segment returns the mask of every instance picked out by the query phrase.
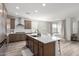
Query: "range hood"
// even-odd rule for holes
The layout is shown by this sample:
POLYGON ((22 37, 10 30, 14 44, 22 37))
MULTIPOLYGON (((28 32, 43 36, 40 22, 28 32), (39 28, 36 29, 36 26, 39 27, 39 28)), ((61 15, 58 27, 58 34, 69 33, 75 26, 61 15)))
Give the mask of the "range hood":
POLYGON ((15 26, 22 26, 23 27, 24 26, 21 21, 22 20, 19 16, 18 20, 18 24, 15 26))
POLYGON ((17 24, 17 26, 25 26, 22 24, 17 24))

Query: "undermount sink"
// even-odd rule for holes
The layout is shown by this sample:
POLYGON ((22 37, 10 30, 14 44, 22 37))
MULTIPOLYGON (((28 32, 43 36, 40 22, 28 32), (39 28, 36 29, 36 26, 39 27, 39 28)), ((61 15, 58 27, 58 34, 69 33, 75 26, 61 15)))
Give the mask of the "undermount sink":
POLYGON ((38 37, 38 35, 30 35, 34 37, 38 37))
POLYGON ((38 37, 42 35, 40 34, 34 33, 30 35, 33 37, 38 37))
POLYGON ((34 37, 38 37, 37 33, 32 33, 31 36, 34 37))

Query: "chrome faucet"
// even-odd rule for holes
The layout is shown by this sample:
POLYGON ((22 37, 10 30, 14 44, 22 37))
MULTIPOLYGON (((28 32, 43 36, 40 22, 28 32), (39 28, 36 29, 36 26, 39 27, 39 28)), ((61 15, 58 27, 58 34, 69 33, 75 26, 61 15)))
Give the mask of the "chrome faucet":
POLYGON ((38 36, 41 36, 41 34, 39 30, 37 28, 36 32, 38 36))

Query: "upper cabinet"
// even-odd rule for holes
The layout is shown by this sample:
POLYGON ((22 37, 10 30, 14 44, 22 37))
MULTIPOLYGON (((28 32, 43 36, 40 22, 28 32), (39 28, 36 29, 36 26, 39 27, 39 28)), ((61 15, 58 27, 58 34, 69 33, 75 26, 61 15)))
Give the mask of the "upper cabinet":
POLYGON ((11 18, 10 21, 10 29, 15 29, 15 18, 11 18))
POLYGON ((31 29, 31 21, 25 20, 24 21, 24 28, 27 29, 31 29))

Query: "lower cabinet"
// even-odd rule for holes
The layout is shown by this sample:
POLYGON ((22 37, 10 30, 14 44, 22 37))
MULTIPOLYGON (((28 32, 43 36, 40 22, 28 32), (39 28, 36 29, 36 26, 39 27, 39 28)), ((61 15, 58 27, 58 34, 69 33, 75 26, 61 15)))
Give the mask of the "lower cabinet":
POLYGON ((39 56, 43 56, 43 47, 41 46, 39 46, 39 52, 38 50, 39 56))
POLYGON ((43 48, 43 55, 46 56, 55 56, 55 42, 53 42, 51 43, 45 44, 43 48))
POLYGON ((9 36, 9 43, 21 41, 25 41, 26 39, 26 34, 24 33, 12 33, 14 34, 9 34, 8 38, 9 36))
POLYGON ((29 42, 29 47, 33 53, 33 41, 31 39, 29 42))
POLYGON ((34 54, 34 56, 55 56, 55 42, 53 42, 45 44, 41 42, 40 42, 37 40, 31 37, 27 36, 27 41, 26 39, 27 43, 26 47, 27 45, 34 54))
POLYGON ((33 46, 34 50, 34 55, 37 56, 38 54, 38 41, 34 40, 34 48, 33 46))
POLYGON ((29 37, 28 36, 28 40, 27 44, 29 45, 27 45, 33 53, 33 39, 29 37))

